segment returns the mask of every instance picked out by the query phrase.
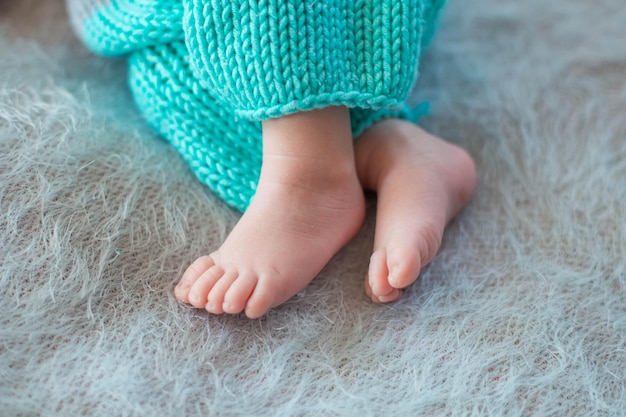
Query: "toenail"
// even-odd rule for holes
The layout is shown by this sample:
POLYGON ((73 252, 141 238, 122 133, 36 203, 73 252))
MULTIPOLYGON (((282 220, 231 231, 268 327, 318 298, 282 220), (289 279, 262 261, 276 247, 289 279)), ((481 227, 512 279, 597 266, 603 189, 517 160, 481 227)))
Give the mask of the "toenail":
POLYGON ((232 308, 231 304, 227 303, 224 303, 223 306, 223 310, 225 310, 226 311, 231 309, 232 308))
POLYGON ((214 309, 215 305, 213 302, 209 301, 206 307, 207 311, 208 310, 214 309))
POLYGON ((393 265, 389 270, 388 280, 391 282, 391 281, 395 281, 397 280, 398 272, 399 269, 397 265, 393 265))
POLYGON ((197 294, 193 293, 191 293, 190 295, 189 293, 189 298, 190 302, 194 303, 198 303, 200 300, 197 294))

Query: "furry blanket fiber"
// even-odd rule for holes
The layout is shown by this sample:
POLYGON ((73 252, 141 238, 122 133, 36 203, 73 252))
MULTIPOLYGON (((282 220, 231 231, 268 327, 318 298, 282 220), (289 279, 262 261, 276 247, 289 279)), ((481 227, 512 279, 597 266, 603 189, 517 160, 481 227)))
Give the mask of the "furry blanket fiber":
POLYGON ((553 416, 611 416, 626 415, 626 10, 622 0, 493 0, 451 1, 436 39, 425 57, 414 100, 430 100, 432 113, 421 123, 428 129, 465 147, 476 158, 480 183, 471 204, 449 225, 440 254, 398 303, 374 306, 364 294, 363 283, 372 241, 376 200, 369 198, 367 222, 354 240, 340 252, 305 291, 259 320, 206 314, 177 303, 171 291, 181 272, 195 257, 216 247, 239 217, 196 181, 180 158, 144 124, 127 91, 124 59, 110 60, 91 56, 71 34, 61 0, 0 0, 0 413, 4 416, 300 416, 304 415, 553 416))

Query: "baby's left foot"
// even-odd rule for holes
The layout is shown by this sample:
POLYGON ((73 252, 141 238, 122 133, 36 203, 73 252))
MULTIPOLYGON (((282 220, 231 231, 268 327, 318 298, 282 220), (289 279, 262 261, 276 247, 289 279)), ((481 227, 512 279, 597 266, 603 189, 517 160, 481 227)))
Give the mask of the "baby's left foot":
POLYGON ((472 159, 464 150, 427 133, 415 125, 396 119, 390 119, 381 122, 366 131, 355 144, 355 157, 359 178, 364 187, 377 192, 378 200, 374 248, 365 282, 366 293, 375 302, 391 302, 399 298, 403 289, 415 281, 424 267, 432 260, 440 246, 445 226, 467 203, 475 187, 476 177, 475 167, 472 159))

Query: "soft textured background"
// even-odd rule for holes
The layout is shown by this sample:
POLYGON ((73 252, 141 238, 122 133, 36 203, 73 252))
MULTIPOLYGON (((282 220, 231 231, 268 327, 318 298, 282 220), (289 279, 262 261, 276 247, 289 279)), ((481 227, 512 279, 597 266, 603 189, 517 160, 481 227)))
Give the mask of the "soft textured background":
POLYGON ((175 280, 192 259, 217 246, 238 218, 194 179, 178 156, 153 134, 137 113, 125 86, 125 61, 93 57, 72 37, 60 0, 0 0, 0 415, 99 416, 403 415, 467 416, 613 416, 626 414, 626 12, 623 0, 458 0, 451 3, 439 34, 424 61, 416 100, 431 100, 433 114, 422 122, 427 128, 467 148, 477 161, 481 179, 473 201, 448 229, 440 254, 400 302, 387 306, 374 305, 365 298, 362 285, 371 246, 375 206, 373 199, 364 229, 303 293, 257 322, 240 317, 214 317, 178 304, 171 293, 175 280))

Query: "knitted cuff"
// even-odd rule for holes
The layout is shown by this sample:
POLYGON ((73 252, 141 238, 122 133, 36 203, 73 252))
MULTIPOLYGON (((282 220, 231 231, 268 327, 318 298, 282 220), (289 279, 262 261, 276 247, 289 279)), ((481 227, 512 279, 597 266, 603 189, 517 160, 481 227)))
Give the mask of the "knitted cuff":
POLYGON ((212 93, 228 101, 240 116, 261 120, 296 112, 337 105, 367 109, 400 108, 416 79, 425 14, 433 4, 433 0, 267 0, 263 2, 248 0, 183 0, 185 7, 184 25, 185 37, 195 71, 212 93))
POLYGON ((73 26, 77 34, 89 49, 96 53, 106 56, 118 56, 150 46, 184 39, 184 33, 182 28, 183 12, 183 5, 181 0, 66 0, 68 12, 73 26))

